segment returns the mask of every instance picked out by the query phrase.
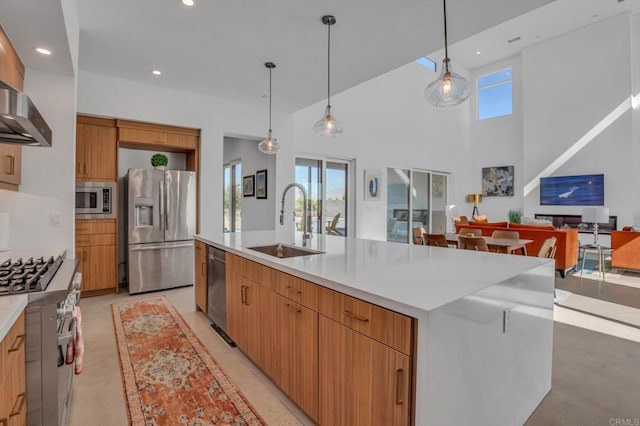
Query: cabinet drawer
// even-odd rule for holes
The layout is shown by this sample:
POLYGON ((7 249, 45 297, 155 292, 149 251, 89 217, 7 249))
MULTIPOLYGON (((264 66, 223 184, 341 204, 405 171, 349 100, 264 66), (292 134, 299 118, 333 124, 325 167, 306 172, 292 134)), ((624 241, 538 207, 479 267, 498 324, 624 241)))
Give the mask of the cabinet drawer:
POLYGON ((281 295, 294 301, 317 312, 318 310, 318 296, 319 286, 299 278, 284 273, 278 272, 278 287, 276 291, 281 295))
POLYGON ((0 379, 5 378, 11 370, 13 366, 9 365, 16 361, 12 361, 16 358, 12 356, 21 351, 24 355, 25 320, 24 311, 18 318, 14 324, 0 344, 0 379))
POLYGON ((116 223, 115 219, 104 219, 100 220, 77 220, 75 225, 76 235, 109 234, 116 234, 116 223))
POLYGON ((272 268, 268 267, 242 257, 227 253, 226 258, 227 268, 251 281, 274 291, 277 291, 277 282, 278 278, 277 271, 272 268))
POLYGON ((112 245, 116 244, 116 234, 103 234, 83 235, 81 234, 76 236, 76 246, 91 246, 112 245))
POLYGON ((413 320, 409 317, 329 289, 321 287, 319 299, 319 312, 324 315, 344 325, 408 355, 412 353, 413 329, 413 320))

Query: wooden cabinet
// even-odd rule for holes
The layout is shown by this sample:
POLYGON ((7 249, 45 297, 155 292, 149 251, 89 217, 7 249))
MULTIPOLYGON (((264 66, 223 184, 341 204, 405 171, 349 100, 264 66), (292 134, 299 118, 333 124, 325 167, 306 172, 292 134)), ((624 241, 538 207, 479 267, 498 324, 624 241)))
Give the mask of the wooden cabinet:
POLYGON ((10 189, 17 190, 21 182, 21 159, 22 147, 18 145, 6 144, 0 144, 0 189, 10 189))
POLYGON ((117 181, 117 131, 115 125, 115 120, 81 116, 77 116, 76 143, 76 180, 113 182, 117 181))
POLYGON ((227 258, 227 333, 248 356, 301 408, 315 421, 323 425, 406 425, 412 422, 413 344, 414 320, 397 313, 228 253, 227 258))
MULTIPOLYGON (((25 68, 1 26, 0 27, 0 80, 21 91, 23 90, 23 84, 25 68)), ((21 181, 21 158, 22 146, 13 144, 0 144, 0 189, 8 189, 17 191, 21 181)))
POLYGON ((159 148, 165 147, 169 150, 175 150, 184 152, 186 150, 197 150, 199 142, 200 131, 196 129, 189 129, 180 127, 138 122, 126 120, 117 120, 118 134, 118 140, 125 146, 135 147, 136 145, 145 146, 153 146, 159 148))
POLYGON ((279 373, 274 379, 277 385, 316 422, 318 418, 318 314, 310 309, 281 296, 277 296, 276 310, 277 314, 277 339, 272 344, 276 345, 279 364, 279 373))
POLYGON ((411 364, 410 357, 376 341, 329 318, 320 315, 319 324, 319 369, 320 373, 319 394, 319 423, 323 425, 408 425, 411 418, 410 414, 411 364))
POLYGON ((196 307, 206 314, 208 302, 207 301, 207 246, 205 243, 196 240, 194 245, 195 249, 195 297, 196 307))
POLYGON ((25 318, 23 312, 19 317, 0 344, 0 390, 0 425, 26 425, 26 387, 25 364, 25 318))
POLYGON ((117 257, 116 224, 115 219, 106 219, 104 220, 76 220, 76 256, 78 260, 78 272, 82 272, 82 280, 81 289, 83 296, 90 295, 83 292, 117 290, 117 257))

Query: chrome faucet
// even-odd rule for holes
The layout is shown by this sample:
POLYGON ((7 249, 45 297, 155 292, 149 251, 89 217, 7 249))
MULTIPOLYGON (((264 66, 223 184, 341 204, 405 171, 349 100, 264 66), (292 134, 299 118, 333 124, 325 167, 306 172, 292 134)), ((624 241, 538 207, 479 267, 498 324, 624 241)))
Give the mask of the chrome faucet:
POLYGON ((300 184, 296 183, 290 183, 283 189, 281 204, 280 225, 284 225, 284 209, 285 197, 288 190, 296 186, 302 192, 303 198, 303 220, 304 224, 303 231, 303 247, 307 247, 308 241, 312 238, 311 229, 311 218, 309 213, 308 215, 308 201, 306 189, 300 184))

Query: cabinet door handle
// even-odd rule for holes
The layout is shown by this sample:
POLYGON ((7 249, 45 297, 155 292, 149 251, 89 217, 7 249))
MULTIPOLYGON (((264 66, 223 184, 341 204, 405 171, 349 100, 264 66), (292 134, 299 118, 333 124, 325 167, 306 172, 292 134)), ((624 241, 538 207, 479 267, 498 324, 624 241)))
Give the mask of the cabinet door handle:
POLYGON ((11 417, 19 415, 22 411, 24 405, 25 399, 25 393, 21 393, 17 395, 16 403, 15 403, 11 413, 8 415, 11 417))
POLYGON ((87 165, 86 161, 83 165, 84 173, 85 177, 87 174, 87 165))
POLYGON ((286 289, 291 292, 294 292, 298 294, 302 294, 302 291, 290 286, 287 286, 286 289))
POLYGON ((291 305, 287 303, 286 306, 287 308, 295 313, 300 313, 302 312, 301 309, 298 308, 291 305))
POLYGON ((396 405, 400 405, 403 404, 402 393, 404 387, 403 380, 404 375, 403 374, 403 368, 402 370, 401 368, 396 370, 396 405))
POLYGON ((6 155, 6 156, 8 160, 8 169, 6 173, 8 175, 14 175, 15 173, 15 157, 12 155, 6 155))
POLYGON ((345 315, 358 321, 364 322, 365 323, 369 322, 369 319, 365 317, 359 316, 353 313, 348 310, 345 310, 345 315))
POLYGON ((246 301, 246 286, 242 285, 241 288, 241 303, 243 304, 247 304, 246 301))
POLYGON ((8 353, 15 352, 19 351, 23 345, 24 344, 25 336, 26 335, 22 334, 17 336, 12 346, 8 349, 8 353))
POLYGON ((204 276, 206 275, 205 270, 205 263, 201 263, 201 275, 204 276))

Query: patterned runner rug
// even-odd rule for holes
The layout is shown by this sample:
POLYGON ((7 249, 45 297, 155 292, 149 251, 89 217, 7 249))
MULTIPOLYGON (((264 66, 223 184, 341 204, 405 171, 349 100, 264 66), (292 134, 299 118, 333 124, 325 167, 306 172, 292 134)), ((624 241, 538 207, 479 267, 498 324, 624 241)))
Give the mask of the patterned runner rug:
POLYGON ((216 363, 165 296, 150 299, 114 304, 112 310, 131 425, 263 425, 264 422, 216 363))

